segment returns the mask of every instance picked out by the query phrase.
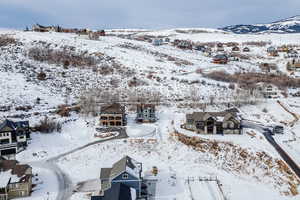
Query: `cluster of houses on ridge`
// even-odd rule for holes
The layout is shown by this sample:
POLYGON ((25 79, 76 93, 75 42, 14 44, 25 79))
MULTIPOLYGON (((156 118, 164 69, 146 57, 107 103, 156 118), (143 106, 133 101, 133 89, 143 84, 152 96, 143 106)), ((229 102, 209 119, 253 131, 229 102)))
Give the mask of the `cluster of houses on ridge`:
MULTIPOLYGON (((127 121, 125 109, 125 106, 123 106, 118 103, 113 103, 113 104, 106 106, 102 106, 100 114, 99 112, 99 117, 100 123, 99 121, 100 126, 109 127, 121 126, 125 126, 127 125, 127 121)), ((155 105, 153 104, 139 104, 138 103, 136 112, 137 110, 136 122, 141 123, 151 122, 155 122, 157 120, 155 112, 155 105)))
MULTIPOLYGON (((186 123, 184 126, 186 129, 194 131, 201 134, 241 134, 241 119, 238 113, 238 109, 232 109, 221 112, 195 112, 192 114, 186 114, 186 123)), ((100 125, 106 127, 126 126, 126 118, 125 107, 117 103, 111 104, 113 105, 106 106, 101 109, 100 116, 100 125)), ((155 106, 152 104, 142 104, 137 106, 137 111, 136 122, 155 122, 157 118, 155 114, 155 106)))
MULTIPOLYGON (((32 27, 32 31, 37 32, 51 32, 68 33, 74 33, 80 35, 88 35, 88 38, 92 40, 98 40, 100 36, 104 36, 106 35, 105 30, 94 31, 87 29, 68 28, 64 28, 60 26, 43 26, 39 24, 34 24, 32 27)), ((27 31, 29 31, 28 28, 27 31)))

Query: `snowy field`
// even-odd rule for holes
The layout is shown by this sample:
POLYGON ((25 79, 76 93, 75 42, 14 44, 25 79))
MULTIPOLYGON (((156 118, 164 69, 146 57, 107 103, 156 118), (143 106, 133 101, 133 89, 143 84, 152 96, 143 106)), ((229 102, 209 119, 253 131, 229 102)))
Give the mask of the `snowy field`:
MULTIPOLYGON (((145 83, 137 88, 149 91, 159 91, 168 104, 157 108, 159 121, 152 124, 135 124, 134 119, 135 115, 133 111, 128 111, 129 115, 127 130, 129 138, 120 140, 114 140, 96 144, 62 157, 58 161, 58 165, 71 179, 73 186, 83 181, 99 179, 100 168, 109 167, 124 156, 128 155, 143 163, 144 174, 148 172, 156 165, 159 170, 157 186, 157 199, 166 200, 182 199, 190 200, 192 194, 195 200, 206 199, 220 199, 216 184, 194 182, 189 187, 185 180, 189 177, 210 176, 218 178, 223 186, 224 195, 231 200, 269 199, 274 200, 297 200, 299 196, 285 195, 289 191, 288 176, 278 169, 258 163, 259 155, 264 155, 274 162, 281 157, 265 139, 262 134, 250 129, 244 130, 244 135, 205 136, 181 129, 180 125, 184 123, 186 114, 196 110, 184 106, 184 98, 191 99, 190 91, 195 87, 201 94, 201 102, 208 102, 211 96, 217 96, 216 101, 231 101, 235 91, 228 88, 229 84, 205 78, 196 71, 200 69, 206 72, 221 70, 231 73, 243 71, 260 71, 258 64, 262 62, 273 62, 278 63, 279 70, 285 73, 285 61, 282 54, 276 58, 268 58, 266 48, 251 47, 252 60, 231 62, 225 66, 211 63, 211 58, 199 52, 188 50, 184 51, 169 44, 157 47, 149 43, 112 36, 103 37, 97 42, 73 34, 53 33, 37 33, 6 30, 1 30, 0 33, 9 33, 24 44, 15 49, 11 47, 1 49, 0 68, 0 106, 12 106, 9 112, 0 111, 0 118, 20 114, 25 115, 25 119, 29 119, 31 124, 35 124, 49 111, 64 103, 78 103, 82 91, 89 88, 110 87, 111 80, 117 80, 117 84, 112 88, 132 91, 129 96, 137 92, 127 84, 135 77, 145 83), (65 45, 75 47, 76 52, 101 53, 118 63, 125 70, 134 71, 130 75, 116 71, 107 75, 99 74, 96 69, 71 67, 66 70, 63 66, 31 60, 25 55, 30 48, 44 43, 54 49, 62 49, 65 45), (170 136, 175 129, 188 136, 216 142, 229 151, 216 155, 210 151, 201 152, 187 146, 170 136), (49 78, 44 81, 36 81, 36 75, 42 68, 49 78), (160 55, 164 55, 189 62, 181 65, 160 55), (250 158, 242 161, 238 151, 247 152, 250 158), (30 111, 17 110, 17 106, 32 106, 30 111), (137 142, 141 139, 156 139, 157 143, 137 142), (43 112, 39 115, 34 115, 33 112, 43 112), (42 100, 36 104, 37 97, 42 100)), ((99 140, 94 137, 97 118, 72 113, 71 117, 61 118, 57 115, 52 115, 61 121, 73 119, 63 125, 61 133, 44 134, 40 133, 33 133, 28 149, 18 154, 16 159, 25 163, 38 163, 99 140)), ((245 119, 256 121, 267 125, 278 124, 284 125, 285 134, 274 136, 278 142, 300 165, 300 126, 297 120, 292 126, 286 125, 296 119, 278 104, 276 100, 264 100, 256 105, 248 105, 240 108, 245 119)), ((183 34, 175 30, 150 31, 144 30, 112 30, 113 34, 125 34, 167 36, 172 39, 187 39, 197 42, 238 42, 261 41, 270 42, 274 45, 297 44, 300 39, 300 34, 291 34, 236 35, 214 30, 203 29, 210 33, 183 34)), ((29 199, 54 199, 58 193, 57 181, 52 171, 43 168, 35 167, 33 173, 38 173, 40 181, 29 199)), ((279 98, 284 105, 294 113, 300 113, 300 98, 279 98)), ((73 194, 72 200, 85 200, 90 199, 91 192, 78 192, 73 194)), ((207 111, 225 110, 225 106, 208 106, 207 111)), ((99 68, 111 62, 104 59, 99 68)))

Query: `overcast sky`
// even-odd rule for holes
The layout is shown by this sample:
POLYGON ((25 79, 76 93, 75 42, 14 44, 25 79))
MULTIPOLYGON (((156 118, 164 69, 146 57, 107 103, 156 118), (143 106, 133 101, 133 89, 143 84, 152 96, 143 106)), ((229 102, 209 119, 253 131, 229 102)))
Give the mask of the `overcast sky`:
POLYGON ((5 28, 22 28, 37 23, 45 25, 60 25, 68 27, 107 28, 153 28, 158 29, 178 27, 209 27, 214 28, 237 24, 248 24, 270 22, 296 15, 300 15, 300 0, 0 0, 0 27, 5 28))

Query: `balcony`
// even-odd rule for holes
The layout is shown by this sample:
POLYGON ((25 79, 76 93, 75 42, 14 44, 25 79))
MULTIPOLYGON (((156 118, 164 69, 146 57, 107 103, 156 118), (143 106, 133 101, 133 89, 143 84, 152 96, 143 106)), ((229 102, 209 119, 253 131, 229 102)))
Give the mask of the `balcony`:
POLYGON ((13 148, 17 148, 17 143, 11 143, 7 144, 0 144, 0 150, 13 148))

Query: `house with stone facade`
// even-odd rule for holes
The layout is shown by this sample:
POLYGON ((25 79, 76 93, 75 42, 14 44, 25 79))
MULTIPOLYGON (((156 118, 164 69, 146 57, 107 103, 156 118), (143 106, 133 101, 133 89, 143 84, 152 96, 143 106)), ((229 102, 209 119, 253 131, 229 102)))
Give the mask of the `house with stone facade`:
POLYGON ((221 112, 195 112, 191 114, 186 114, 186 122, 183 126, 187 129, 195 132, 199 134, 242 134, 241 119, 238 113, 238 109, 231 109, 221 112))

